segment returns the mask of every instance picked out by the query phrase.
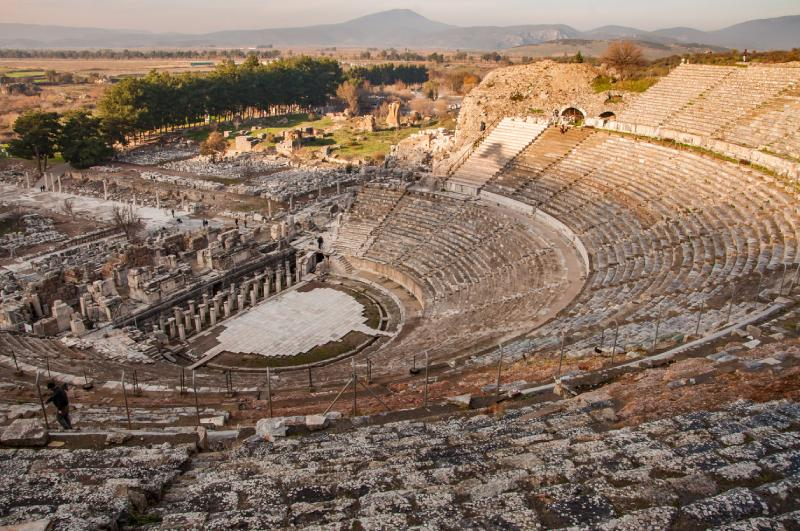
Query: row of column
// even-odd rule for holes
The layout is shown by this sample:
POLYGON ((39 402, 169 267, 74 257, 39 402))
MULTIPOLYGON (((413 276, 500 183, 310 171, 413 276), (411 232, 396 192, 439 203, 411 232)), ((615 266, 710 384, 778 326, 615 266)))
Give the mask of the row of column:
MULTIPOLYGON (((45 172, 42 176, 45 191, 48 191, 62 193, 62 188, 61 175, 59 174, 57 175, 53 173, 49 172, 45 172)), ((25 173, 26 179, 26 184, 29 189, 32 187, 30 176, 28 172, 25 173)))
POLYGON ((172 316, 160 315, 158 323, 153 323, 153 332, 159 330, 172 339, 186 340, 189 336, 214 326, 220 321, 228 318, 248 307, 254 307, 261 301, 294 285, 296 276, 292 275, 289 261, 286 261, 283 266, 276 269, 268 268, 262 273, 253 274, 253 278, 245 280, 237 287, 235 282, 227 289, 211 297, 204 293, 199 304, 193 300, 189 300, 186 309, 175 305, 172 309, 172 316))

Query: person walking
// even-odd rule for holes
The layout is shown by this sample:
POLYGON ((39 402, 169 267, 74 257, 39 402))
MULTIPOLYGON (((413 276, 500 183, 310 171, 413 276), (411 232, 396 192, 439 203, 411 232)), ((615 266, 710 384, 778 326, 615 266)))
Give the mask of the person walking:
POLYGON ((47 388, 51 391, 51 396, 46 400, 46 404, 52 402, 56 408, 57 412, 56 418, 59 423, 65 430, 69 430, 73 429, 69 415, 69 399, 67 393, 67 385, 66 383, 59 385, 51 381, 47 383, 47 388))

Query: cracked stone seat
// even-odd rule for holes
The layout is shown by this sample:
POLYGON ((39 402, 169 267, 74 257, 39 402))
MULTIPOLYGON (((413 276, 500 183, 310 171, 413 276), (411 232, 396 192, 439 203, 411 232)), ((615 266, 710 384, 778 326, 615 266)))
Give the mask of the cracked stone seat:
POLYGON ((739 401, 720 411, 695 412, 607 432, 595 419, 602 403, 584 407, 569 406, 548 415, 538 406, 525 407, 495 418, 482 415, 425 423, 412 421, 358 428, 344 434, 320 433, 308 437, 244 446, 227 455, 217 454, 200 460, 149 514, 159 519, 162 530, 186 524, 211 529, 262 526, 352 527, 357 522, 366 529, 419 526, 472 528, 671 529, 792 529, 800 524, 800 405, 786 400, 761 404, 739 401))

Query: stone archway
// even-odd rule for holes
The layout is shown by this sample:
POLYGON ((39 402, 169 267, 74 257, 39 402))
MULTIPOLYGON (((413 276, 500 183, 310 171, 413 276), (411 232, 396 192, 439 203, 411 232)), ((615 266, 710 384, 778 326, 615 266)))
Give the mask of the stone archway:
POLYGON ((567 106, 560 109, 559 116, 568 120, 573 123, 585 120, 587 117, 586 111, 578 107, 572 106, 567 106))
POLYGON ((599 115, 599 118, 606 120, 612 120, 616 118, 616 114, 612 111, 605 111, 599 115))

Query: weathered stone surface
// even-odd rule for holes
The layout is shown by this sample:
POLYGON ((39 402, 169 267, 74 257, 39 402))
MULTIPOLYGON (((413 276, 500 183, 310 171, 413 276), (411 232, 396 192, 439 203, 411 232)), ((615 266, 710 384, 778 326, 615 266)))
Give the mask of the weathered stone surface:
POLYGON ((472 401, 472 396, 467 394, 468 395, 460 395, 456 396, 448 397, 446 401, 450 404, 455 405, 463 409, 469 409, 471 405, 472 401))
POLYGON ((285 437, 287 434, 287 426, 284 418, 277 417, 273 418, 260 419, 256 424, 256 435, 266 440, 271 441, 279 437, 285 437))
POLYGON ((5 526, 0 526, 0 531, 50 531, 52 527, 50 519, 40 519, 37 520, 5 526))
POLYGON ((0 437, 0 443, 10 446, 45 446, 49 440, 49 436, 47 431, 41 422, 37 419, 17 419, 5 429, 0 437))
POLYGON ((105 443, 107 445, 120 445, 125 443, 130 437, 128 434, 120 432, 111 432, 106 436, 105 443))
POLYGON ((327 428, 330 422, 329 418, 325 416, 319 415, 307 415, 305 418, 305 427, 311 431, 316 431, 321 430, 327 428))

